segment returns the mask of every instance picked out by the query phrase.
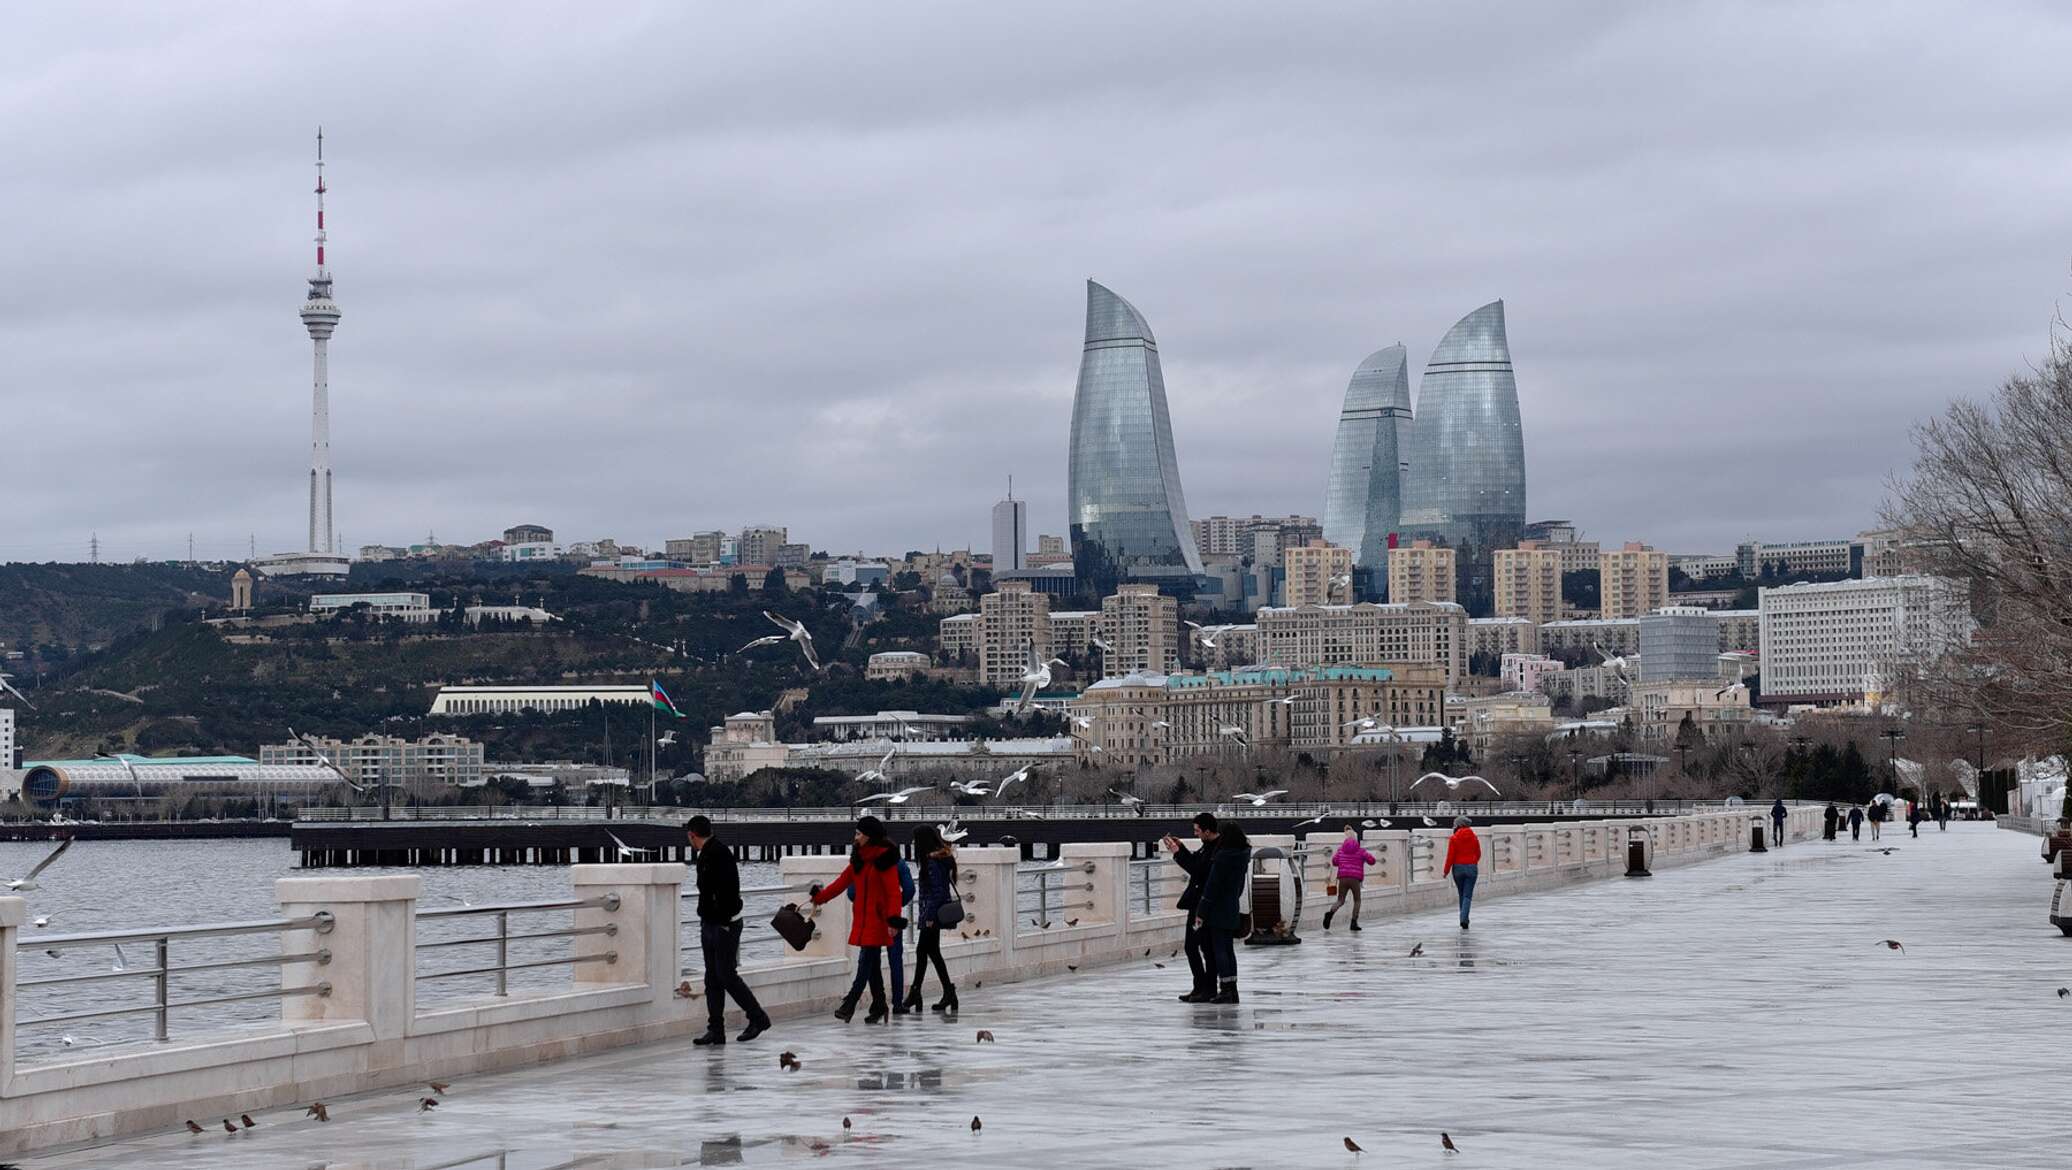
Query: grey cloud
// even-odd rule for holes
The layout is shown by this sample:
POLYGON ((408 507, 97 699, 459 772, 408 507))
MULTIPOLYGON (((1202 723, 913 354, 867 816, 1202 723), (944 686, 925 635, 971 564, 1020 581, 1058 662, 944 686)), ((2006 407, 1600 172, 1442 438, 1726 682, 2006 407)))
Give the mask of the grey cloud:
POLYGON ((95 529, 115 556, 177 554, 190 530, 207 553, 291 547, 301 531, 308 343, 294 315, 309 260, 308 132, 328 126, 340 329, 332 350, 338 522, 350 543, 487 536, 519 518, 636 541, 768 519, 823 548, 889 550, 986 541, 986 509, 1011 471, 1037 530, 1061 531, 1066 433, 1086 276, 1113 286, 1148 313, 1161 343, 1187 500, 1195 513, 1318 511, 1336 406, 1354 363, 1377 346, 1405 341, 1415 375, 1447 325, 1487 299, 1505 298, 1525 420, 1531 512, 1684 551, 1853 531, 1872 522, 1885 473, 1908 458, 1907 425, 1957 394, 1978 394, 2040 351, 2066 276, 2072 149, 2058 112, 2072 23, 2047 4, 1714 6, 1599 4, 861 6, 447 6, 72 6, 21 13, 0 50, 0 406, 10 486, 0 557, 78 556, 95 529))

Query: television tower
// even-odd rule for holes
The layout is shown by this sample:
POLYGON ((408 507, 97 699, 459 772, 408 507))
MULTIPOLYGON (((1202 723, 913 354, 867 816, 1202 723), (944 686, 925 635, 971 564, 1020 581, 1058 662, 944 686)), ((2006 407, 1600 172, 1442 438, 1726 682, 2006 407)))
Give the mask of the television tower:
POLYGON ((342 313, 332 297, 332 280, 326 264, 325 184, 321 127, 317 131, 316 176, 316 265, 300 315, 313 342, 312 451, 309 489, 308 552, 333 553, 332 471, 330 461, 328 403, 328 342, 342 313))

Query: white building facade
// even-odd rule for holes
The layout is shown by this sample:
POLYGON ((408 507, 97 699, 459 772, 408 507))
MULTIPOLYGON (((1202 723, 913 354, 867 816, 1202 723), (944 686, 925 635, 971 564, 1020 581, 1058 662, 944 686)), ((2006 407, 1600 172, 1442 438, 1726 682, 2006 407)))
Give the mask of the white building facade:
POLYGON ((1959 582, 1923 574, 1790 585, 1760 590, 1760 631, 1763 702, 1776 703, 1834 704, 1870 701, 1890 689, 1902 672, 1925 664, 1967 642, 1972 628, 1966 588, 1959 582))

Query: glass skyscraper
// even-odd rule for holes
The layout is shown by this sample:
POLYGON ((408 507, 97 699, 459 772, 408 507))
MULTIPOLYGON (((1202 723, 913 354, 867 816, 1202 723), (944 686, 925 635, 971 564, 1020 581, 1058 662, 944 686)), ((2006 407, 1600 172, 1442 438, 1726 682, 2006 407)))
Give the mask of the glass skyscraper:
POLYGON ((1370 578, 1386 573, 1386 537, 1398 527, 1401 499, 1401 454, 1412 417, 1405 348, 1399 343, 1370 354, 1354 371, 1347 387, 1332 452, 1323 521, 1325 539, 1332 544, 1354 550, 1356 570, 1370 578))
POLYGON ((1480 307, 1453 325, 1435 350, 1423 375, 1404 476, 1401 530, 1404 537, 1431 539, 1457 550, 1458 598, 1473 616, 1489 614, 1493 600, 1492 551, 1516 545, 1527 508, 1520 408, 1506 333, 1503 301, 1480 307))
POLYGON ((1075 568, 1083 589, 1105 596, 1119 580, 1191 583, 1203 570, 1188 524, 1157 345, 1146 320, 1134 305, 1089 279, 1084 346, 1073 406, 1068 473, 1069 525, 1075 568))

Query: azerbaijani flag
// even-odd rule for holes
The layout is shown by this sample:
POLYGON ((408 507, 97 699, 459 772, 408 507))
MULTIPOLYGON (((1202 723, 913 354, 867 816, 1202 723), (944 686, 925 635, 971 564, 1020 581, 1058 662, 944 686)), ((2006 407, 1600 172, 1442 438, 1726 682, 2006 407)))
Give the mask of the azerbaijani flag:
POLYGON ((652 706, 657 710, 663 711, 679 719, 686 717, 684 713, 678 709, 659 682, 651 679, 650 688, 650 695, 652 706))

